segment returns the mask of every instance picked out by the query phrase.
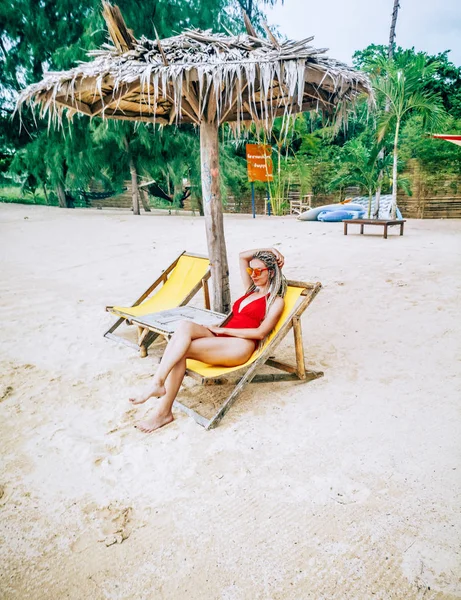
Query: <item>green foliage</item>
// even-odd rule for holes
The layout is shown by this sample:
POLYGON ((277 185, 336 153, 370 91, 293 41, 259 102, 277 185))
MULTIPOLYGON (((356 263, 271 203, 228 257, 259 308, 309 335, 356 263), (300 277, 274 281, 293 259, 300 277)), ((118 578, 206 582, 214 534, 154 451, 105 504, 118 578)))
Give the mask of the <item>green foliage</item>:
MULTIPOLYGON (((0 202, 9 203, 32 204, 37 204, 39 205, 52 204, 48 199, 48 202, 42 190, 38 188, 32 193, 22 188, 22 186, 16 185, 0 185, 0 202)), ((54 203, 56 206, 57 202, 54 203)))
POLYGON ((377 130, 378 140, 382 140, 389 131, 400 127, 403 120, 413 114, 418 114, 422 116, 425 126, 430 128, 439 126, 443 121, 445 115, 442 105, 440 94, 430 89, 427 84, 435 75, 438 66, 437 62, 428 62, 425 54, 418 54, 414 56, 409 52, 398 56, 394 59, 389 59, 378 57, 372 65, 373 86, 376 94, 379 112, 377 130))
MULTIPOLYGON (((158 128, 148 125, 75 117, 73 123, 58 131, 39 121, 35 123, 30 112, 24 111, 22 128, 17 117, 11 119, 15 96, 19 88, 42 78, 42 70, 67 69, 78 60, 87 60, 86 50, 100 46, 107 37, 99 0, 39 0, 15 0, 13 11, 10 3, 0 4, 0 181, 17 183, 16 192, 3 196, 57 204, 57 190, 60 185, 69 190, 87 189, 95 183, 106 189, 117 189, 130 175, 130 159, 142 179, 154 179, 179 202, 185 178, 190 181, 194 202, 200 198, 200 155, 198 131, 191 126, 158 128)), ((461 133, 461 69, 450 62, 447 51, 434 56, 400 48, 396 49, 394 61, 388 61, 386 46, 371 45, 354 54, 354 63, 372 76, 376 93, 377 111, 371 114, 366 101, 358 103, 345 128, 338 130, 314 113, 293 117, 283 130, 281 119, 276 121, 273 134, 269 140, 259 138, 253 129, 249 134, 250 141, 272 144, 275 175, 271 190, 275 210, 281 214, 287 206, 289 186, 297 185, 302 195, 312 192, 319 197, 337 190, 340 196, 348 185, 357 185, 368 194, 375 189, 380 168, 385 167, 383 186, 389 185, 389 158, 380 159, 378 150, 383 147, 387 158, 392 151, 397 133, 399 185, 408 188, 409 181, 402 178, 401 171, 409 161, 417 160, 424 170, 459 174, 461 170, 461 152, 459 147, 429 137, 428 131, 461 133)), ((207 0, 197 3, 192 0, 148 0, 142 3, 118 0, 121 11, 135 35, 155 38, 155 28, 161 37, 173 35, 185 27, 212 28, 216 31, 242 30, 241 5, 251 14, 256 27, 260 27, 264 4, 274 4, 276 0, 207 0)), ((225 125, 221 145, 222 194, 224 203, 230 194, 238 202, 249 194, 245 156, 245 139, 238 142, 228 139, 225 125)))
MULTIPOLYGON (((398 46, 394 56, 396 64, 404 67, 416 59, 421 60, 426 64, 431 66, 430 76, 425 78, 423 85, 424 91, 432 92, 440 96, 445 111, 457 119, 461 118, 461 68, 449 61, 448 50, 435 55, 430 55, 423 52, 417 52, 413 49, 404 49, 398 46)), ((370 44, 365 50, 355 52, 353 56, 353 62, 356 67, 374 74, 378 62, 387 59, 387 46, 370 44)))
POLYGON ((238 208, 239 203, 239 199, 248 195, 250 191, 250 185, 248 181, 245 151, 244 145, 238 145, 231 139, 220 145, 220 167, 222 175, 221 178, 221 190, 225 206, 228 196, 234 196, 238 208))
POLYGON ((395 217, 397 198, 398 174, 398 151, 400 135, 400 131, 408 119, 415 115, 419 115, 422 119, 424 126, 430 129, 440 126, 444 121, 446 117, 440 93, 431 89, 430 85, 436 75, 439 65, 436 61, 428 60, 427 54, 411 51, 397 52, 393 58, 383 56, 383 47, 372 47, 365 59, 364 67, 370 72, 376 101, 376 136, 378 143, 386 144, 386 139, 392 135, 393 141, 392 202, 392 216, 395 217))
POLYGON ((371 144, 360 137, 347 141, 341 150, 340 168, 330 182, 331 190, 343 188, 350 186, 358 186, 362 192, 367 194, 369 198, 368 213, 367 217, 371 219, 371 209, 372 197, 379 185, 379 175, 381 171, 387 172, 391 163, 391 159, 390 155, 380 155, 381 145, 376 143, 371 144))
MULTIPOLYGON (((459 146, 447 142, 442 140, 432 138, 428 133, 421 116, 415 115, 409 118, 402 129, 400 147, 400 155, 403 161, 407 161, 411 159, 417 159, 421 166, 427 171, 442 171, 448 174, 457 174, 461 173, 461 152, 459 146)), ((444 122, 440 127, 440 131, 461 135, 461 119, 457 119, 447 116, 444 122)))
MULTIPOLYGON (((23 111, 21 129, 17 117, 11 121, 15 95, 21 87, 41 79, 43 70, 60 70, 69 68, 80 60, 87 60, 86 51, 100 46, 108 36, 102 16, 100 0, 59 0, 15 0, 15 11, 4 3, 0 8, 0 144, 3 149, 0 159, 1 173, 9 172, 24 188, 33 192, 39 186, 63 186, 68 190, 84 189, 96 182, 112 189, 129 177, 129 167, 132 160, 138 173, 145 179, 156 179, 178 199, 182 193, 183 179, 190 179, 195 193, 200 189, 199 148, 198 132, 189 126, 166 128, 159 132, 158 128, 142 124, 90 121, 86 118, 75 118, 71 127, 65 126, 61 131, 47 130, 45 122, 35 122, 28 110, 23 111)), ((205 29, 212 28, 216 31, 242 30, 243 24, 237 0, 204 0, 198 3, 192 0, 147 0, 141 3, 128 0, 117 0, 126 21, 137 37, 169 37, 188 27, 205 29)), ((242 160, 229 149, 224 152, 223 169, 223 187, 232 193, 239 193, 246 186, 241 184, 242 160)), ((251 4, 259 17, 261 1, 252 0, 251 4)))

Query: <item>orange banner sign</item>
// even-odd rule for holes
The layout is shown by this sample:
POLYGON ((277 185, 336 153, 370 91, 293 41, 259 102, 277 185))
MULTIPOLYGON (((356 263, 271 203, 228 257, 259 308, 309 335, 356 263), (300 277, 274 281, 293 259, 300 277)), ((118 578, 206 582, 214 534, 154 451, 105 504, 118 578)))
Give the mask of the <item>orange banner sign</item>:
POLYGON ((260 181, 273 181, 272 149, 270 145, 258 144, 246 144, 246 150, 248 177, 249 182, 260 181))

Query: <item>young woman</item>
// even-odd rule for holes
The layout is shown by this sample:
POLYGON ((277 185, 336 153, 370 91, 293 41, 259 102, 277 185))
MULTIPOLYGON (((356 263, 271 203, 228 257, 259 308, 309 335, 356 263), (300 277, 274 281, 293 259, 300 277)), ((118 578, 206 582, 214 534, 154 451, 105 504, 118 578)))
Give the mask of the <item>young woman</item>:
POLYGON ((151 396, 160 398, 153 415, 148 419, 140 422, 136 425, 142 432, 149 433, 173 421, 172 406, 184 377, 187 358, 199 360, 208 364, 231 367, 243 364, 250 358, 259 342, 265 339, 275 326, 284 308, 284 298, 286 291, 286 280, 280 271, 284 264, 284 258, 278 250, 271 248, 245 251, 239 255, 241 277, 248 292, 234 303, 232 317, 224 327, 207 327, 188 321, 181 322, 168 344, 156 373, 150 386, 138 396, 129 399, 133 405, 145 403, 151 396))

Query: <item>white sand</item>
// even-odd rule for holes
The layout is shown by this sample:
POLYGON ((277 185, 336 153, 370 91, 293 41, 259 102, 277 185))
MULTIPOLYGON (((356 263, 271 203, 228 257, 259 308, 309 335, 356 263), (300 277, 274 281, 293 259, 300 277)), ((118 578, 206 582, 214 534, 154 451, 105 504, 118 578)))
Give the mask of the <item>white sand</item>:
MULTIPOLYGON (((293 218, 225 216, 233 298, 241 292, 236 255, 244 248, 277 244, 286 257, 286 274, 293 279, 323 282, 324 287, 302 319, 308 367, 325 370, 325 377, 307 384, 252 384, 215 431, 207 432, 180 412, 171 426, 147 436, 132 427, 146 408, 132 409, 127 395, 153 372, 162 347, 154 348, 147 359, 101 337, 113 320, 103 309, 106 304, 130 302, 184 249, 206 254, 203 218, 147 214, 137 219, 127 211, 98 211, 0 205, 1 280, 0 403, 2 466, 0 481, 0 598, 5 599, 223 599, 227 600, 292 599, 461 599, 460 524, 460 343, 461 221, 409 221, 403 238, 393 231, 385 241, 374 228, 368 236, 342 235, 342 224, 302 223, 293 218)), ((188 381, 182 397, 202 392, 188 381)), ((291 338, 279 348, 285 359, 291 354, 291 338)))

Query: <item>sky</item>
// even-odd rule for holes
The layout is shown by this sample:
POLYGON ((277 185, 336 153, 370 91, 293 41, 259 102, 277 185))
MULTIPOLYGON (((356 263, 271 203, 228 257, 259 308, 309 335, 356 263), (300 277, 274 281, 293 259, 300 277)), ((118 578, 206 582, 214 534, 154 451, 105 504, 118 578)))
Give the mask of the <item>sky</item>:
MULTIPOLYGON (((280 33, 291 39, 301 39, 314 35, 313 45, 318 48, 329 48, 327 55, 350 64, 354 50, 363 49, 372 43, 388 45, 393 0, 285 0, 284 5, 280 0, 274 8, 265 8, 269 25, 277 25, 280 33)), ((396 44, 405 48, 414 48, 434 55, 449 49, 448 59, 457 66, 461 66, 461 0, 400 0, 396 31, 396 44)))

